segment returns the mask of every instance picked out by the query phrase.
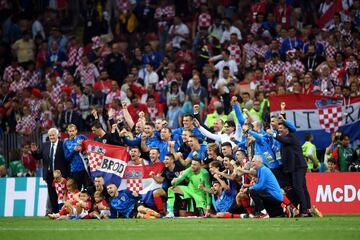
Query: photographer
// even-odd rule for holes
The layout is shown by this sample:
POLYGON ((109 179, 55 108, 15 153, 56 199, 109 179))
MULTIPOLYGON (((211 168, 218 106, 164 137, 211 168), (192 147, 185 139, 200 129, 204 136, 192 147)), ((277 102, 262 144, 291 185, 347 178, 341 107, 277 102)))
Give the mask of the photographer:
POLYGON ((360 172, 360 145, 358 145, 354 152, 353 153, 353 154, 350 161, 352 162, 349 165, 349 171, 354 172, 360 172))
POLYGON ((353 154, 353 149, 349 146, 350 140, 348 136, 344 134, 340 137, 339 142, 339 143, 332 153, 331 157, 337 160, 337 165, 340 172, 346 172, 349 170, 349 166, 350 160, 353 154))

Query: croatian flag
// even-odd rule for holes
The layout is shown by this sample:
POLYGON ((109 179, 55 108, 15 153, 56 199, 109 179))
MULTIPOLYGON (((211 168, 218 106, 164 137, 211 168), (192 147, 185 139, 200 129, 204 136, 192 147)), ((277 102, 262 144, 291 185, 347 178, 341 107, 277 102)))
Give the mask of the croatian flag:
POLYGON ((270 96, 270 105, 271 115, 280 114, 280 102, 286 102, 286 118, 296 126, 297 130, 297 134, 300 139, 304 141, 304 137, 305 133, 311 133, 314 137, 314 143, 318 149, 324 149, 331 143, 331 133, 333 133, 337 130, 340 130, 349 136, 351 141, 359 140, 360 136, 360 96, 353 97, 349 100, 345 100, 341 98, 330 97, 318 95, 294 94, 283 94, 285 95, 274 96, 270 96))
POLYGON ((97 176, 103 176, 106 185, 110 183, 114 183, 115 185, 119 186, 124 175, 129 158, 129 155, 126 147, 118 146, 111 145, 93 141, 89 140, 85 140, 82 144, 83 151, 80 155, 89 174, 93 179, 97 176))
POLYGON ((145 195, 153 190, 163 187, 161 183, 157 183, 150 175, 150 172, 154 172, 155 175, 161 174, 164 168, 164 164, 162 162, 158 162, 151 165, 147 165, 145 166, 141 165, 137 166, 136 165, 128 166, 126 168, 124 176, 124 181, 122 181, 119 190, 127 189, 138 193, 141 195, 145 195))

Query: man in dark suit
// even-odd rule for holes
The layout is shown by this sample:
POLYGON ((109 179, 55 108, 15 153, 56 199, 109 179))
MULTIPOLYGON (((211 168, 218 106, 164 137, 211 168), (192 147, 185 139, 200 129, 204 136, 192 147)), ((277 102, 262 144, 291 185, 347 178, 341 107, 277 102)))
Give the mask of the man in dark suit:
POLYGON ((69 164, 66 160, 64 155, 63 146, 63 142, 59 140, 59 131, 55 128, 50 128, 48 132, 49 141, 45 142, 40 150, 34 143, 31 146, 32 155, 38 160, 43 159, 43 177, 44 181, 46 181, 48 189, 48 193, 51 205, 51 209, 53 213, 57 213, 59 209, 58 208, 58 201, 57 194, 54 187, 52 185, 54 179, 53 174, 53 170, 60 170, 64 178, 67 178, 69 175, 69 164))
POLYGON ((274 133, 274 137, 280 142, 282 143, 281 151, 281 155, 283 163, 283 170, 285 174, 290 174, 292 181, 292 186, 296 193, 298 200, 300 204, 300 214, 304 217, 311 216, 309 209, 311 208, 310 197, 307 189, 305 176, 307 171, 307 165, 306 161, 303 156, 300 142, 294 133, 290 132, 288 127, 283 123, 279 123, 278 130, 279 134, 274 133))
POLYGON ((82 118, 78 112, 74 111, 74 105, 72 101, 70 100, 68 100, 65 105, 66 110, 63 113, 62 111, 61 117, 60 124, 62 131, 65 131, 67 127, 69 124, 73 124, 77 126, 79 131, 82 131, 83 127, 83 122, 82 118))

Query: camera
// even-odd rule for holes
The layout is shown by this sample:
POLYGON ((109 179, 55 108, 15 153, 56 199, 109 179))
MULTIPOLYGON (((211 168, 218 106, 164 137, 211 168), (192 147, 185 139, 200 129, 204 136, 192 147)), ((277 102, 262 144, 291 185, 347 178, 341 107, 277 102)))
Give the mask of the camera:
POLYGON ((353 164, 349 166, 349 171, 352 172, 360 172, 360 165, 358 164, 353 164))

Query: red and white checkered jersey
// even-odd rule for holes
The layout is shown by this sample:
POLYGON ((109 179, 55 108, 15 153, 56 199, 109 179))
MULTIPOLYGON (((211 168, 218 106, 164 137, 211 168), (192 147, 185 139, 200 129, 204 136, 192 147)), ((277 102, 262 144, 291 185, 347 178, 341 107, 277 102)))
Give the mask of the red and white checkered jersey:
POLYGON ((230 52, 230 57, 235 60, 238 66, 241 62, 241 49, 239 45, 237 44, 230 44, 227 48, 230 52))
POLYGON ((63 202, 65 200, 66 186, 67 180, 65 178, 61 178, 63 179, 59 182, 57 182, 54 178, 52 185, 52 187, 54 187, 58 197, 58 202, 63 202))
POLYGON ((50 97, 55 103, 59 103, 61 99, 61 96, 62 88, 64 85, 63 83, 59 82, 57 84, 52 86, 52 89, 50 93, 50 97))
POLYGON ((19 93, 23 91, 23 89, 24 89, 29 86, 29 83, 26 81, 22 79, 21 80, 12 82, 11 83, 9 87, 9 91, 12 92, 19 93))
POLYGON ((245 55, 245 67, 250 67, 251 63, 251 59, 255 54, 255 50, 256 44, 254 43, 246 43, 243 47, 243 51, 245 55))
POLYGON ((254 50, 255 54, 256 54, 261 57, 265 58, 265 55, 269 48, 267 45, 259 46, 255 45, 254 50))
POLYGON ((170 6, 160 7, 156 8, 154 18, 158 20, 161 19, 162 16, 164 16, 168 19, 170 19, 174 17, 175 15, 175 10, 173 6, 169 5, 170 6))
POLYGON ((340 32, 344 41, 346 46, 347 46, 351 45, 354 40, 352 35, 351 31, 346 31, 343 29, 344 30, 340 30, 342 31, 340 32))
POLYGON ((68 60, 67 62, 69 66, 77 66, 79 65, 81 61, 80 60, 83 55, 83 47, 76 47, 73 46, 69 47, 67 55, 68 55, 68 60))
POLYGON ((334 58, 335 53, 336 55, 337 49, 335 46, 328 45, 325 49, 325 56, 328 58, 334 58))
POLYGON ((291 62, 287 61, 285 64, 285 72, 288 74, 290 74, 291 70, 291 68, 294 68, 296 72, 300 73, 304 73, 305 68, 303 64, 298 60, 296 59, 291 62))
POLYGON ((75 76, 79 76, 80 78, 81 83, 83 87, 90 84, 90 85, 94 85, 97 77, 99 77, 99 72, 97 68, 93 63, 90 63, 85 66, 82 64, 80 64, 77 68, 75 72, 75 76))
POLYGON ((36 121, 34 116, 31 114, 28 115, 23 117, 19 120, 17 121, 16 128, 16 132, 20 133, 23 132, 31 132, 35 129, 36 125, 36 121))
POLYGON ((265 65, 264 72, 265 74, 269 74, 282 73, 284 72, 284 66, 285 66, 284 62, 280 61, 279 61, 275 64, 274 65, 273 61, 271 61, 265 65))
POLYGON ((14 67, 10 65, 11 66, 6 67, 4 71, 3 77, 3 81, 10 82, 12 82, 12 78, 14 71, 16 71, 17 70, 20 74, 21 75, 23 74, 24 70, 21 66, 18 66, 14 67))
POLYGON ((199 31, 201 27, 205 27, 209 28, 211 25, 211 15, 208 13, 201 13, 198 18, 198 29, 199 31))
POLYGON ((23 72, 22 77, 23 79, 27 79, 26 81, 28 82, 28 86, 33 87, 39 85, 41 81, 41 76, 40 72, 36 71, 31 72, 28 70, 27 70, 23 72))
POLYGON ((80 192, 77 188, 74 192, 67 191, 65 197, 65 201, 72 201, 76 200, 74 198, 74 196, 80 192))

